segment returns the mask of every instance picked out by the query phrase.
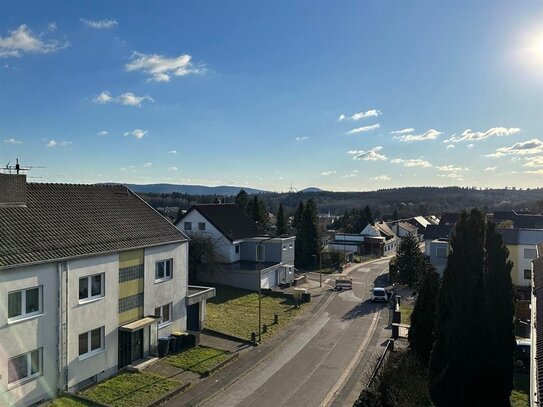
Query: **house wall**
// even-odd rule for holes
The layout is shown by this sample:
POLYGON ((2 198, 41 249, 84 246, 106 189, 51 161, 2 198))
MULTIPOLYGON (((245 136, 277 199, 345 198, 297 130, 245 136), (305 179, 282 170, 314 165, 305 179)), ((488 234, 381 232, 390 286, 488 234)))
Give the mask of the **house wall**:
POLYGON ((519 264, 517 272, 517 285, 522 286, 530 286, 531 280, 524 278, 524 270, 530 270, 531 272, 532 266, 532 261, 536 257, 526 257, 524 253, 525 249, 531 249, 531 251, 536 251, 536 244, 518 244, 518 262, 519 264))
POLYGON ((432 241, 427 245, 430 253, 430 261, 440 275, 443 276, 444 270, 447 264, 447 260, 449 252, 449 243, 445 241, 432 241), (445 249, 445 257, 441 256, 441 249, 445 249), (438 249, 440 249, 440 253, 438 253, 438 249))
POLYGON ((168 336, 174 331, 186 331, 186 309, 185 298, 187 293, 188 277, 188 242, 184 242, 173 244, 154 247, 145 249, 145 272, 144 283, 145 287, 144 296, 144 315, 154 315, 155 308, 172 302, 172 323, 159 329, 158 334, 159 337, 168 336), (173 259, 173 268, 172 279, 160 282, 155 282, 155 262, 168 259, 173 259))
POLYGON ((235 251, 235 245, 222 235, 222 233, 216 228, 203 216, 195 209, 186 215, 176 226, 180 230, 190 236, 197 235, 198 234, 211 237, 214 243, 221 262, 229 263, 239 261, 241 252, 236 254, 235 251), (188 231, 184 230, 184 222, 192 222, 192 230, 188 231), (201 222, 205 223, 206 227, 206 231, 198 231, 198 224, 201 222))
POLYGON ((57 329, 58 314, 57 301, 57 263, 8 269, 0 272, 0 406, 20 406, 27 405, 55 396, 57 387, 57 342, 58 338, 57 329), (28 319, 8 323, 8 292, 34 287, 42 285, 42 314, 28 319), (8 384, 8 359, 35 350, 42 347, 42 375, 23 384, 13 386, 8 384))
POLYGON ((90 379, 98 381, 115 373, 117 369, 118 359, 118 331, 119 275, 119 257, 116 253, 112 255, 88 257, 67 262, 67 271, 63 272, 61 298, 65 301, 67 296, 68 305, 66 314, 68 343, 66 348, 67 352, 67 365, 68 389, 74 388, 80 383, 90 379), (79 301, 79 278, 93 275, 104 273, 104 296, 94 300, 86 301, 79 301), (100 327, 104 327, 104 350, 91 356, 85 355, 79 356, 79 335, 100 327), (66 272, 68 277, 67 293, 65 284, 66 272))
POLYGON ((258 274, 256 270, 223 270, 219 271, 199 271, 199 280, 205 283, 224 285, 251 290, 258 290, 258 274))
POLYGON ((363 230, 360 234, 364 236, 379 237, 381 236, 380 232, 378 231, 376 227, 370 224, 368 224, 363 230))
MULTIPOLYGON (((294 264, 295 246, 295 238, 293 237, 288 239, 276 239, 263 242, 261 246, 264 247, 264 256, 262 261, 294 264)), ((256 261, 256 251, 259 244, 259 240, 249 240, 241 243, 241 260, 256 261)))

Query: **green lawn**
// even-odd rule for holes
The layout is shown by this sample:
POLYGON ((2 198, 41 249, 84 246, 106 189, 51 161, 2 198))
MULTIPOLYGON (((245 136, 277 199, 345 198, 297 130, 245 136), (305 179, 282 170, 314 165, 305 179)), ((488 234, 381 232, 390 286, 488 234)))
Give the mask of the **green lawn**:
MULTIPOLYGON (((252 291, 224 286, 216 286, 216 297, 207 300, 206 313, 206 326, 211 329, 246 339, 251 339, 251 332, 258 332, 258 294, 252 291)), ((262 335, 263 341, 279 331, 304 309, 306 304, 302 304, 300 308, 294 308, 294 300, 279 297, 264 296, 262 300, 262 324, 268 324, 268 331, 262 335), (274 314, 279 314, 279 321, 278 325, 273 325, 274 314)))
POLYGON ((91 407, 94 405, 93 404, 65 395, 63 395, 53 400, 48 404, 47 403, 47 407, 91 407))
POLYGON ((212 369, 232 356, 230 352, 206 347, 196 347, 175 355, 169 356, 165 359, 166 362, 176 367, 192 371, 199 374, 204 374, 208 372, 212 369))
POLYGON ((510 399, 511 403, 511 407, 528 407, 529 403, 529 387, 530 385, 529 380, 529 376, 527 373, 515 372, 514 379, 514 389, 511 395, 510 399))
POLYGON ((117 407, 143 407, 160 398, 170 391, 180 386, 180 383, 156 374, 148 373, 122 373, 112 378, 104 381, 81 393, 86 397, 95 401, 117 407))
POLYGON ((401 318, 401 323, 404 324, 410 325, 411 323, 410 318, 414 308, 414 305, 408 305, 400 304, 401 318))

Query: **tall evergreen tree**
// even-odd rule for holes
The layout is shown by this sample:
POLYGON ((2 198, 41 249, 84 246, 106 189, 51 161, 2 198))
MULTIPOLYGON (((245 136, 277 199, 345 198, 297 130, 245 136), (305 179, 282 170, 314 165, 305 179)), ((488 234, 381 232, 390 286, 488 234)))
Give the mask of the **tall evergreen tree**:
POLYGON ((303 210, 297 228, 295 247, 295 262, 298 267, 307 268, 313 267, 314 261, 313 255, 318 256, 319 250, 318 219, 317 221, 317 208, 313 200, 309 199, 304 206, 302 203, 303 210))
POLYGON ((279 235, 283 235, 287 233, 288 229, 288 225, 287 221, 282 204, 280 204, 279 207, 276 220, 276 233, 279 235))
POLYGON ((487 316, 483 311, 484 296, 483 279, 485 219, 482 213, 473 209, 469 215, 464 211, 461 215, 451 242, 451 253, 449 254, 438 299, 435 324, 435 341, 431 354, 429 370, 429 387, 432 400, 437 407, 477 406, 477 395, 495 391, 494 386, 485 388, 481 385, 481 351, 486 344, 480 340, 481 325, 487 316))
POLYGON ((364 220, 369 224, 374 224, 374 218, 373 216, 370 208, 367 204, 363 211, 364 220))
POLYGON ((398 282, 402 284, 407 284, 413 286, 419 283, 423 273, 426 269, 426 260, 419 247, 419 243, 416 237, 409 235, 407 237, 403 238, 398 248, 396 256, 396 262, 398 274, 398 282))
POLYGON ((303 201, 300 200, 295 212, 292 224, 293 227, 297 229, 299 228, 304 210, 304 205, 303 201))
POLYGON ((242 189, 241 189, 235 198, 235 204, 239 206, 242 210, 246 211, 250 200, 248 195, 246 191, 242 189))
POLYGON ((256 222, 260 233, 264 233, 267 231, 269 224, 269 216, 267 210, 263 201, 255 194, 254 199, 249 201, 247 208, 247 211, 252 220, 256 222))
POLYGON ((437 300, 440 284, 440 278, 438 273, 433 268, 429 268, 424 275, 412 315, 408 338, 411 351, 416 354, 421 361, 425 366, 428 364, 434 340, 434 325, 437 300))

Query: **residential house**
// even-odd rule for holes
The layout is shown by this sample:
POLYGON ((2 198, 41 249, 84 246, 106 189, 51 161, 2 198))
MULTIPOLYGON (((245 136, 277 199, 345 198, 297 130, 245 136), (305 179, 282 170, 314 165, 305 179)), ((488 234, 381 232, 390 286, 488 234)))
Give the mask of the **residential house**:
POLYGON ((368 255, 385 256, 393 253, 396 251, 399 240, 396 235, 385 222, 381 221, 373 224, 369 224, 358 234, 336 233, 333 241, 328 243, 328 248, 335 250, 342 251, 346 257, 352 256, 352 254, 357 253, 363 255, 368 255))
MULTIPOLYGON (((0 406, 26 406, 56 396, 59 390, 75 390, 105 378, 139 359, 155 354, 158 338, 187 328, 187 294, 188 238, 125 186, 49 184, 26 183, 26 175, 0 175, 0 328, 0 406)), ((211 290, 201 289, 191 297, 192 304, 213 294, 211 290)))
POLYGON ((408 236, 413 236, 418 239, 418 228, 412 224, 408 222, 404 221, 397 221, 395 222, 388 222, 387 224, 390 228, 400 239, 404 238, 408 236))
POLYGON ((428 224, 434 225, 438 225, 440 221, 441 220, 434 215, 428 215, 430 216, 425 216, 425 219, 430 223, 428 224))
POLYGON ((439 225, 454 226, 455 226, 458 221, 460 218, 460 214, 458 213, 443 213, 440 218, 440 220, 439 225))
POLYGON ((430 248, 431 246, 431 242, 435 240, 448 241, 452 235, 453 229, 454 231, 454 226, 450 225, 429 225, 426 229, 423 237, 425 244, 425 255, 430 258, 431 254, 430 248))
POLYGON ((405 220, 408 222, 412 224, 413 226, 417 227, 418 233, 419 235, 423 235, 426 229, 431 223, 422 216, 418 216, 405 220))
POLYGON ((450 240, 455 226, 447 225, 429 225, 426 229, 424 236, 425 248, 425 254, 438 273, 442 276, 447 263, 448 255, 450 251, 450 240))
POLYGON ((199 204, 192 207, 181 217, 177 220, 176 225, 179 229, 191 237, 202 236, 210 238, 215 248, 221 267, 220 271, 203 269, 198 274, 198 279, 204 282, 226 285, 249 289, 271 288, 281 284, 292 284, 294 277, 295 236, 283 237, 275 237, 261 236, 258 232, 256 223, 249 218, 246 213, 235 204, 216 203, 214 204, 199 204))
POLYGON ((537 244, 537 256, 532 262, 531 284, 532 288, 531 293, 531 333, 530 338, 531 342, 530 351, 530 407, 535 407, 540 406, 543 395, 543 243, 537 244))

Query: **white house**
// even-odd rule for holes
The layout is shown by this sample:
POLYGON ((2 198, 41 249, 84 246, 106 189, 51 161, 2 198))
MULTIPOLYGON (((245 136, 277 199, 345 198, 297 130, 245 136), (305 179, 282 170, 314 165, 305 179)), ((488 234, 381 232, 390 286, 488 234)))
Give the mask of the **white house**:
MULTIPOLYGON (((210 290, 187 292, 188 238, 136 195, 123 186, 111 186, 26 183, 25 175, 0 175, 0 305, 0 406, 26 406, 56 396, 59 390, 74 390, 103 379, 132 363, 155 354, 158 338, 187 328, 187 313, 191 312, 187 299, 194 303, 213 294, 210 290)), ((193 318, 198 326, 202 315, 197 314, 193 318)))
POLYGON ((271 288, 280 284, 289 284, 293 282, 294 274, 295 236, 275 237, 261 236, 258 231, 256 223, 246 215, 244 211, 234 204, 216 203, 218 204, 199 204, 192 207, 180 218, 176 222, 176 226, 184 233, 191 237, 204 236, 211 239, 217 252, 219 260, 222 264, 221 271, 209 272, 205 270, 199 271, 198 278, 204 282, 228 285, 249 289, 257 289, 259 285, 259 274, 261 288, 271 288))

